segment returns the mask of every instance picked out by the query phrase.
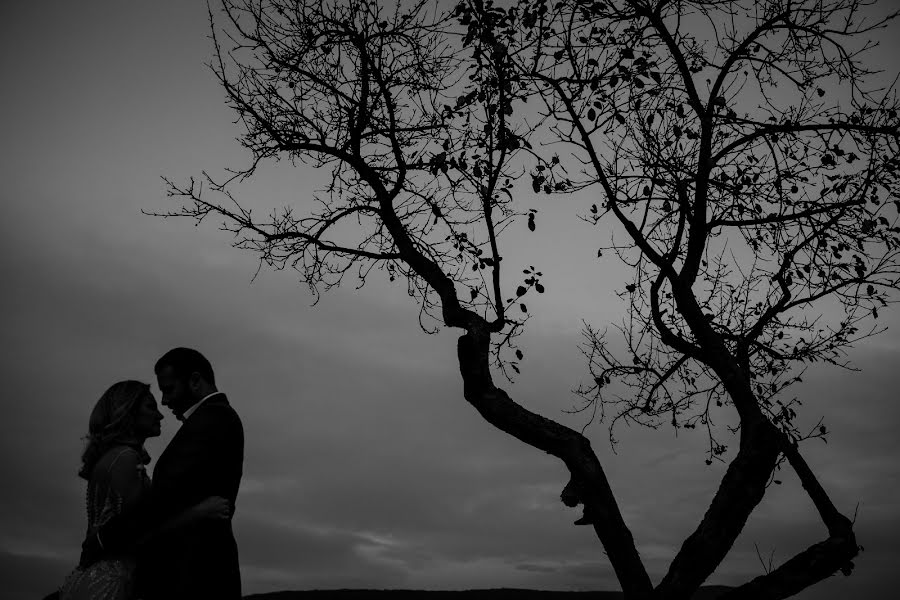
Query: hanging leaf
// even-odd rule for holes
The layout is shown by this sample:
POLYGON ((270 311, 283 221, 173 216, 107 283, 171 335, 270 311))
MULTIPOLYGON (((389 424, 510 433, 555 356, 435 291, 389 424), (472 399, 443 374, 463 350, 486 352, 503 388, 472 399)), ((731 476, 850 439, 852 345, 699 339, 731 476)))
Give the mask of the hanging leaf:
POLYGON ((544 293, 544 288, 540 283, 536 283, 535 286, 536 291, 539 293, 544 293))
POLYGON ((521 350, 517 349, 515 353, 517 359, 522 360, 523 358, 523 354, 521 350))

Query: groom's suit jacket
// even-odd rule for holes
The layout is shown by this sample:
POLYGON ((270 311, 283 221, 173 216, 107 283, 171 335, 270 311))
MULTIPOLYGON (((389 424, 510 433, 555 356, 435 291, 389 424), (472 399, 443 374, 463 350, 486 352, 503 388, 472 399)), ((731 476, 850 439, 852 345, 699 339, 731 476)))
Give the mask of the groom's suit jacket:
MULTIPOLYGON (((130 518, 122 515, 103 526, 99 532, 106 550, 128 547, 142 532, 152 531, 168 520, 210 496, 222 496, 235 503, 242 473, 244 438, 241 420, 223 394, 216 394, 203 402, 184 422, 158 460, 153 472, 151 491, 142 507, 130 518)), ((241 587, 237 546, 233 534, 230 520, 204 520, 156 536, 138 550, 138 584, 146 600, 241 600, 241 587)))
MULTIPOLYGON (((205 400, 185 421, 158 460, 154 469, 151 495, 152 511, 160 523, 211 496, 222 496, 235 504, 242 473, 244 438, 241 420, 222 393, 205 400)), ((161 537, 149 545, 142 559, 144 575, 153 582, 147 589, 152 597, 176 600, 194 599, 241 600, 241 587, 237 547, 230 520, 210 520, 199 522, 161 537)))

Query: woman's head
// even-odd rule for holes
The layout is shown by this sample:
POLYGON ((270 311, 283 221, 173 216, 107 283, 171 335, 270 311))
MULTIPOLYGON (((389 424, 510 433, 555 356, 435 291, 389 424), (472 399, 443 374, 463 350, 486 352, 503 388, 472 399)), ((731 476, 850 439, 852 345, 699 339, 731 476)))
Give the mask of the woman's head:
POLYGON ((134 444, 140 446, 146 438, 160 435, 160 423, 162 418, 148 384, 131 380, 116 383, 103 394, 95 405, 90 415, 87 440, 88 444, 82 458, 83 465, 78 475, 89 480, 91 471, 99 458, 112 446, 118 444, 134 444))

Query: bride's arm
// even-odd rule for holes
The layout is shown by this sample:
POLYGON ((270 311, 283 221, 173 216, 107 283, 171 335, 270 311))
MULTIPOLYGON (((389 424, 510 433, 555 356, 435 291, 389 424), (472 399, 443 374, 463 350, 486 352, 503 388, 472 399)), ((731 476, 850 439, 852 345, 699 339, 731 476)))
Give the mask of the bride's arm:
POLYGON ((105 470, 96 476, 104 479, 101 484, 108 486, 109 493, 121 501, 121 510, 83 542, 80 564, 83 568, 96 561, 104 554, 117 553, 131 548, 142 535, 148 513, 146 477, 143 462, 139 453, 131 447, 123 447, 105 470))
POLYGON ((119 514, 129 514, 134 512, 140 505, 145 496, 147 490, 145 468, 141 457, 136 449, 129 447, 123 447, 113 459, 108 468, 108 484, 111 492, 120 498, 123 503, 119 514))

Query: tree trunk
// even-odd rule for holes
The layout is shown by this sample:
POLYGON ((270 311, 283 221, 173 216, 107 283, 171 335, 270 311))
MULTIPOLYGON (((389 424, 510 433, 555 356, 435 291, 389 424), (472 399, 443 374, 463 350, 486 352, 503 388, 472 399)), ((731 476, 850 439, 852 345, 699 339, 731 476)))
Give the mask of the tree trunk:
POLYGON ((625 523, 599 461, 586 438, 578 432, 527 410, 510 399, 506 392, 494 386, 490 375, 489 364, 490 337, 488 332, 471 330, 458 340, 458 356, 465 397, 487 421, 499 429, 526 443, 561 459, 570 470, 571 480, 564 490, 563 501, 569 506, 581 500, 592 519, 595 531, 605 549, 627 600, 645 600, 652 596, 652 584, 637 551, 632 535, 625 523))
POLYGON ((754 426, 742 425, 740 450, 730 464, 710 505, 697 529, 686 539, 656 591, 656 598, 671 600, 689 599, 715 570, 730 550, 752 512, 764 496, 767 483, 780 455, 775 429, 767 422, 760 421, 754 426))

